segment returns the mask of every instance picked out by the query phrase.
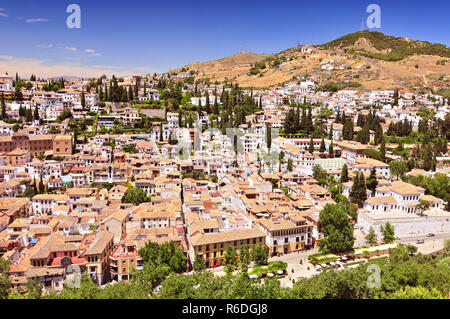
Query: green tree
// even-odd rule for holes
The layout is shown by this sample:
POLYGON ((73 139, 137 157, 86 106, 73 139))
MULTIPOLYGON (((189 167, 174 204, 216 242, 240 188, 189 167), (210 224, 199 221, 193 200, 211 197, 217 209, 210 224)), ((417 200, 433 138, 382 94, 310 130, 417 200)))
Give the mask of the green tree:
POLYGON ((1 117, 3 120, 6 119, 6 106, 4 98, 4 94, 2 91, 1 100, 1 117))
POLYGON ((344 164, 342 168, 341 173, 340 181, 343 183, 345 183, 349 181, 348 172, 348 168, 347 164, 344 164))
POLYGON ((381 140, 380 152, 381 156, 381 161, 386 162, 386 155, 385 142, 384 135, 381 140))
POLYGON ((229 273, 231 273, 236 269, 238 262, 238 258, 236 250, 233 246, 229 245, 228 244, 224 254, 224 265, 226 269, 229 273))
POLYGON ((293 163, 292 159, 288 159, 287 166, 287 170, 291 172, 293 171, 293 163))
POLYGON ((321 153, 324 153, 326 150, 325 142, 323 138, 322 139, 319 150, 321 153))
POLYGON ((309 145, 308 150, 312 155, 314 151, 314 147, 313 138, 311 137, 309 145))
POLYGON ((409 286, 405 286, 394 292, 387 297, 390 299, 444 299, 441 293, 435 288, 430 289, 422 286, 413 287, 409 286))
POLYGON ((200 254, 197 253, 195 256, 193 267, 196 272, 200 272, 206 269, 206 266, 204 261, 200 254))
POLYGON ((407 165, 402 161, 394 160, 396 161, 392 161, 389 163, 391 174, 395 175, 397 178, 397 179, 404 174, 407 170, 407 165))
POLYGON ((353 229, 347 214, 338 204, 326 204, 320 213, 319 218, 319 224, 320 230, 324 236, 319 243, 319 250, 324 253, 327 252, 336 253, 350 251, 353 247, 354 242, 353 229))
POLYGON ((376 169, 377 168, 373 167, 370 175, 366 182, 367 189, 371 190, 372 194, 372 196, 375 196, 375 193, 378 182, 376 175, 376 169))
POLYGON ((380 227, 380 231, 383 237, 383 242, 386 243, 393 243, 391 242, 395 241, 395 232, 394 227, 390 224, 389 220, 384 226, 382 224, 380 227))
POLYGON ((239 259, 239 263, 240 269, 242 273, 247 274, 248 270, 248 267, 251 261, 251 255, 248 247, 246 246, 241 246, 240 250, 239 259))
POLYGON ((328 149, 329 156, 330 158, 334 158, 334 152, 333 141, 331 141, 329 147, 329 151, 328 149))
POLYGON ((2 258, 0 258, 0 299, 7 299, 11 289, 11 283, 9 278, 9 274, 8 272, 10 268, 10 262, 2 258))
POLYGON ((257 265, 267 265, 268 263, 268 251, 266 247, 261 245, 254 245, 252 248, 251 255, 252 259, 255 263, 257 265))
POLYGON ((142 189, 138 187, 134 187, 127 190, 122 198, 122 203, 132 203, 136 205, 138 205, 144 202, 148 202, 151 200, 150 199, 142 189))
POLYGON ((370 227, 369 232, 365 237, 366 243, 371 246, 373 246, 377 244, 377 236, 375 231, 373 227, 370 227))
POLYGON ((84 90, 83 89, 81 96, 81 105, 83 110, 87 109, 86 108, 86 102, 84 90))

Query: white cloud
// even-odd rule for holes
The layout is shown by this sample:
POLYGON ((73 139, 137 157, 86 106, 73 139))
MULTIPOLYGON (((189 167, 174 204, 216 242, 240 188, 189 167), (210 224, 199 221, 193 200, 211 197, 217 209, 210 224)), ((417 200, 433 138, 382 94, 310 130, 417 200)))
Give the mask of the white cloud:
POLYGON ((0 68, 1 72, 7 72, 14 75, 17 71, 22 76, 29 76, 32 74, 42 77, 63 76, 94 77, 98 77, 104 74, 108 76, 114 75, 118 76, 122 76, 137 73, 151 73, 159 71, 148 67, 137 67, 115 66, 97 64, 99 65, 86 65, 76 62, 69 62, 51 63, 47 61, 36 59, 16 57, 0 55, 0 68))
POLYGON ((77 51, 77 48, 73 47, 69 47, 68 46, 64 47, 64 49, 72 51, 77 51))
POLYGON ((96 50, 90 49, 85 49, 85 52, 93 55, 94 56, 101 56, 101 53, 97 52, 96 50))
POLYGON ((8 15, 4 13, 0 12, 0 17, 8 17, 8 15))
POLYGON ((49 21, 48 20, 44 18, 29 18, 31 19, 27 19, 26 22, 27 23, 45 22, 49 21))
POLYGON ((36 45, 35 47, 40 48, 52 48, 53 46, 53 44, 38 44, 40 45, 36 45))

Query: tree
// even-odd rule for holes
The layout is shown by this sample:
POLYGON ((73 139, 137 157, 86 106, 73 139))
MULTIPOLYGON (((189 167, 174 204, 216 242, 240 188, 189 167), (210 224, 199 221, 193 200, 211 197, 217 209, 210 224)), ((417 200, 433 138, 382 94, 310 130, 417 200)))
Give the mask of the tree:
POLYGON ((287 170, 291 172, 293 171, 293 163, 292 159, 288 159, 287 166, 287 170))
POLYGON ((266 247, 261 245, 254 245, 252 248, 251 255, 252 259, 255 263, 255 264, 260 266, 263 265, 267 265, 268 263, 268 252, 266 247))
POLYGON ((42 174, 40 176, 39 185, 38 189, 39 193, 43 193, 45 188, 43 181, 42 174))
POLYGON ((322 139, 321 144, 319 149, 320 153, 325 153, 326 149, 325 142, 323 138, 322 139))
POLYGON ((224 262, 225 267, 228 272, 231 273, 236 269, 238 263, 238 259, 236 250, 233 246, 229 245, 227 245, 226 252, 225 250, 224 257, 225 257, 224 262))
POLYGON ((397 179, 404 174, 407 170, 407 166, 404 162, 396 160, 395 161, 391 161, 389 164, 391 173, 397 177, 397 179))
POLYGON ((36 104, 33 117, 35 121, 39 121, 39 112, 38 107, 36 104))
POLYGON ((4 98, 4 94, 2 91, 1 102, 1 117, 3 120, 6 119, 6 106, 4 98))
POLYGON ((391 242, 395 241, 395 232, 394 227, 390 224, 389 220, 384 226, 382 224, 380 227, 380 231, 383 237, 383 242, 386 243, 393 243, 391 242))
POLYGON ((122 203, 132 203, 136 205, 138 205, 144 202, 149 202, 150 200, 142 189, 138 187, 134 187, 127 190, 122 198, 122 203))
POLYGON ((284 150, 283 152, 282 150, 279 154, 279 172, 281 172, 281 167, 284 160, 285 154, 284 150))
POLYGON ((373 246, 377 244, 377 236, 375 231, 373 227, 370 227, 369 232, 365 237, 366 243, 370 245, 371 246, 373 246))
POLYGON ((81 105, 83 110, 87 109, 86 108, 86 102, 84 90, 83 89, 81 96, 81 105))
POLYGON ((349 194, 349 198, 352 203, 357 203, 359 206, 360 200, 360 195, 359 188, 361 187, 360 176, 358 172, 356 172, 355 177, 354 176, 352 187, 349 194))
POLYGON ((270 154, 271 145, 272 143, 271 126, 267 126, 266 131, 266 139, 267 147, 270 154))
POLYGON ((160 128, 159 141, 162 142, 163 140, 163 126, 161 121, 160 124, 160 128))
POLYGON ((371 174, 370 175, 366 182, 367 188, 368 189, 372 191, 372 196, 375 196, 375 193, 378 182, 376 175, 376 169, 374 166, 371 170, 371 174))
POLYGON ((193 267, 196 272, 200 272, 206 269, 206 266, 203 259, 200 254, 197 253, 195 256, 195 258, 194 262, 193 267))
POLYGON ((239 264, 241 272, 242 273, 247 274, 248 270, 248 267, 251 261, 251 255, 248 247, 246 246, 241 246, 240 250, 239 259, 239 264))
POLYGON ((416 209, 421 213, 419 214, 423 214, 423 212, 427 210, 431 207, 431 203, 428 201, 421 199, 420 199, 418 204, 416 205, 416 209))
POLYGON ((313 154, 314 150, 314 147, 313 138, 311 137, 308 150, 309 152, 309 153, 313 154))
POLYGON ((326 185, 327 183, 327 174, 325 170, 323 170, 319 164, 315 164, 313 168, 313 177, 318 181, 320 185, 326 185))
POLYGON ((143 269, 138 271, 134 270, 132 273, 132 280, 133 284, 138 284, 147 290, 148 293, 153 291, 153 288, 157 287, 170 273, 182 273, 186 271, 187 265, 187 260, 182 248, 176 243, 172 241, 166 242, 159 244, 155 242, 147 241, 144 247, 140 248, 138 252, 144 262, 143 269))
POLYGON ((354 242, 353 229, 347 214, 338 204, 326 204, 319 215, 319 224, 320 230, 325 237, 319 241, 319 250, 324 253, 327 252, 336 253, 350 251, 353 247, 354 242))
POLYGON ((444 299, 441 293, 435 288, 428 288, 421 286, 411 287, 413 286, 405 286, 394 292, 387 297, 390 299, 444 299))
POLYGON ((381 157, 381 161, 386 162, 386 158, 385 141, 384 136, 382 136, 380 150, 381 157))
POLYGON ((348 168, 347 164, 344 164, 342 168, 341 173, 340 181, 343 183, 345 183, 349 181, 348 172, 348 168))
POLYGON ((9 278, 9 274, 8 272, 10 268, 10 262, 2 258, 0 258, 0 299, 7 299, 11 289, 11 283, 9 278))
POLYGON ((333 141, 331 141, 329 147, 329 151, 328 149, 329 156, 330 158, 334 158, 334 152, 333 141))

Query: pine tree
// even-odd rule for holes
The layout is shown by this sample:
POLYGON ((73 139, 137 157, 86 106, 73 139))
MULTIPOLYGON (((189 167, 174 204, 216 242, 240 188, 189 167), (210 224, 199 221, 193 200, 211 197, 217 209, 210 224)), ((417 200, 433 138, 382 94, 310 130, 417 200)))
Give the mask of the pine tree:
POLYGON ((333 138, 333 123, 331 123, 330 130, 329 129, 328 139, 332 140, 333 138))

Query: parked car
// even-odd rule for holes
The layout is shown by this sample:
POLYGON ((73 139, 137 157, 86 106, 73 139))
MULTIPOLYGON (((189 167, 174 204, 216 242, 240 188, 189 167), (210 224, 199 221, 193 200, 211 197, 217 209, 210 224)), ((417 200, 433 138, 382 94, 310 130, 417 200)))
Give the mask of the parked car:
POLYGON ((436 235, 433 233, 429 233, 428 232, 427 237, 433 237, 436 235))
POLYGON ((415 242, 418 244, 423 244, 424 243, 424 239, 419 239, 415 242))

